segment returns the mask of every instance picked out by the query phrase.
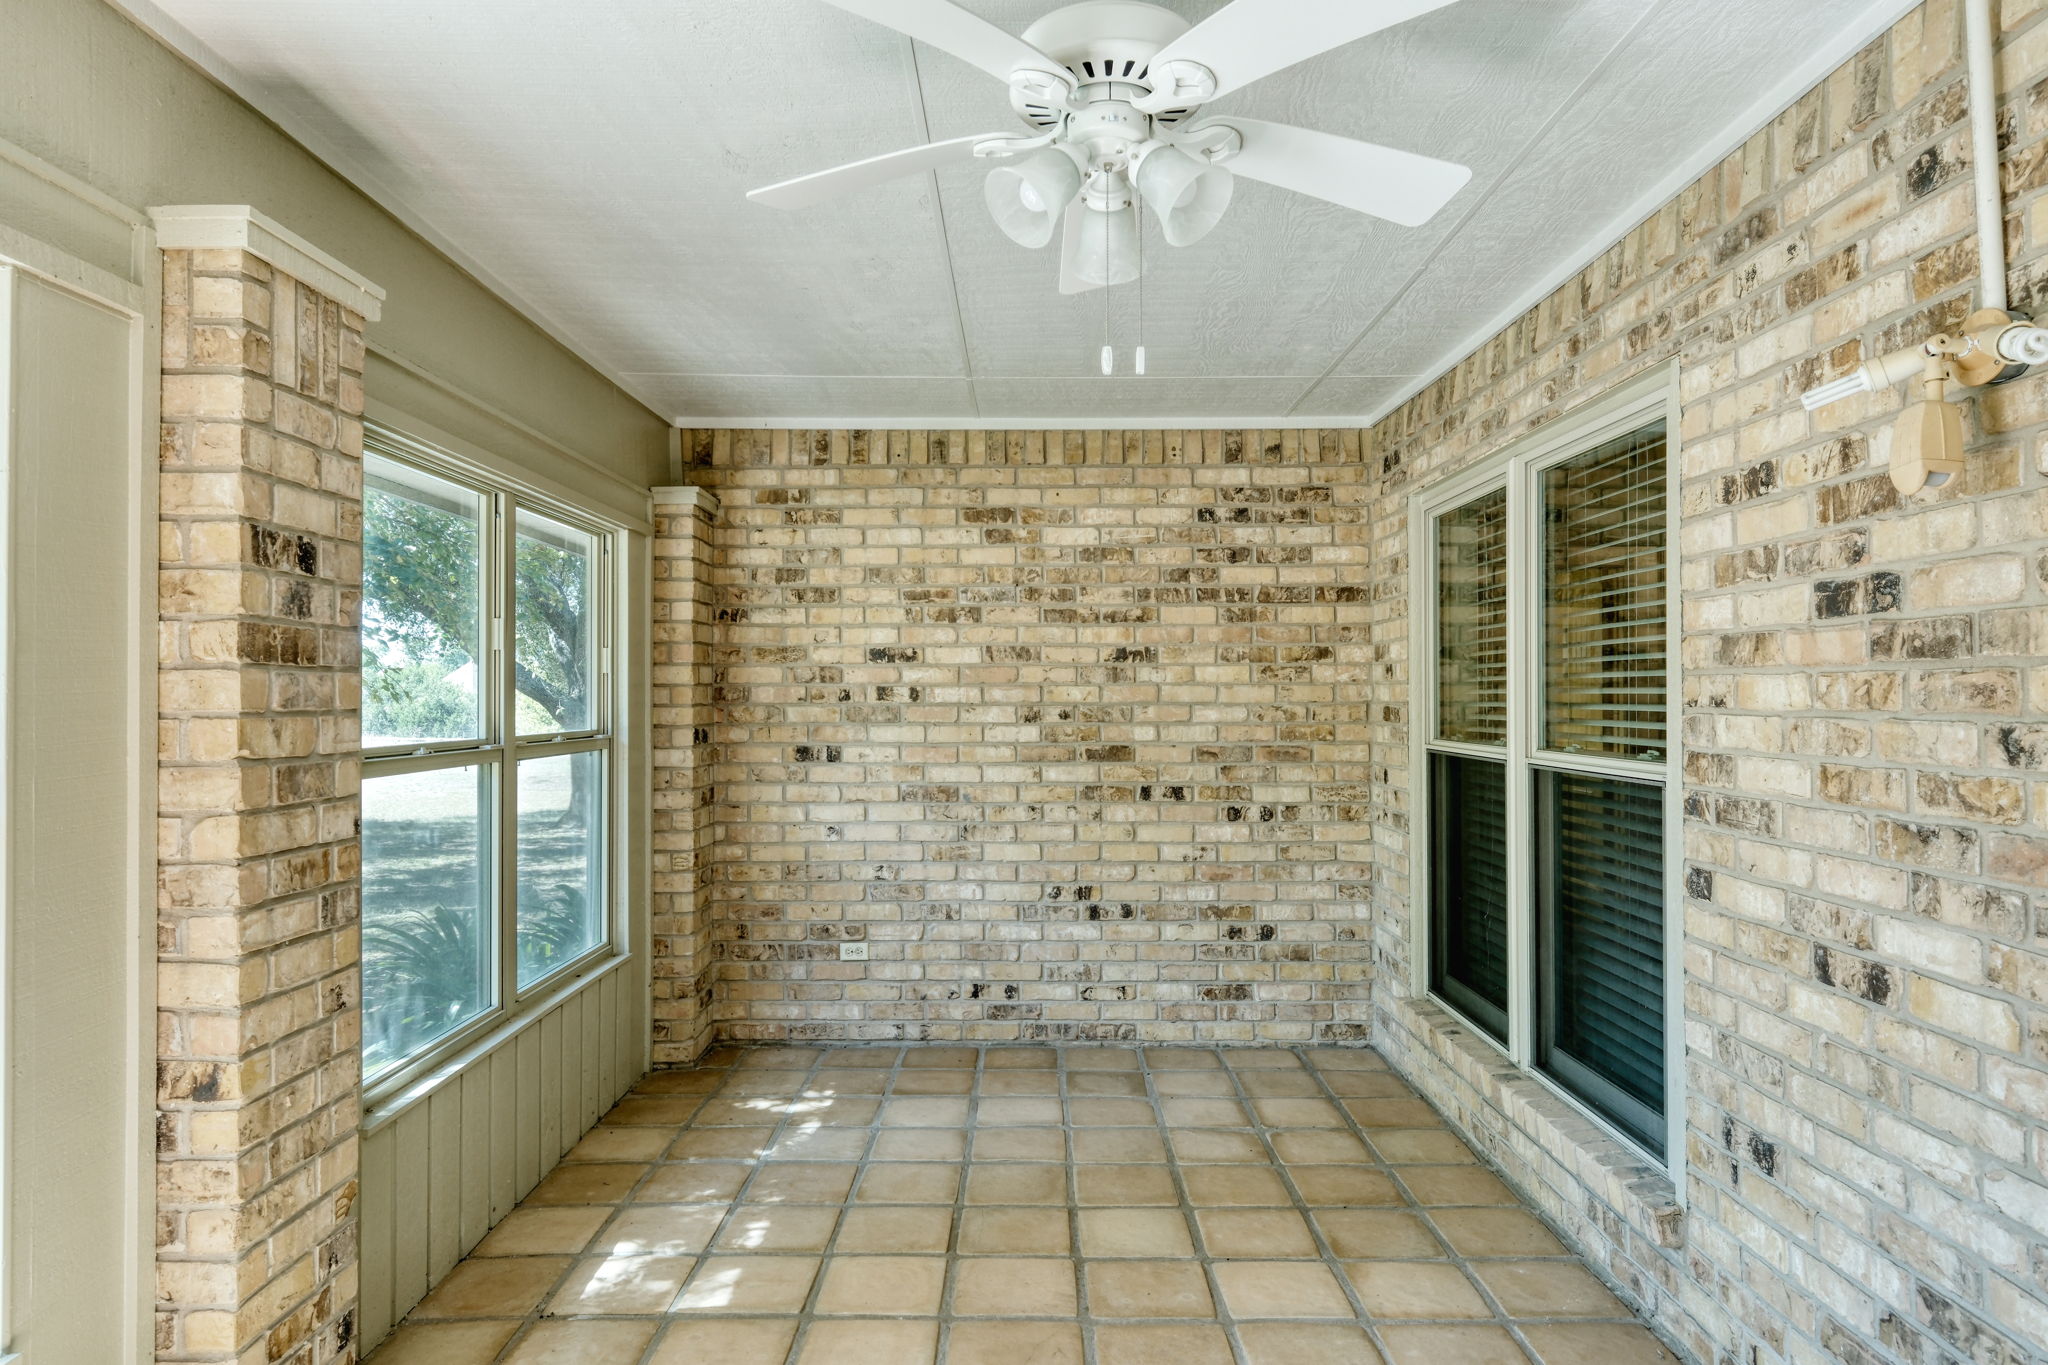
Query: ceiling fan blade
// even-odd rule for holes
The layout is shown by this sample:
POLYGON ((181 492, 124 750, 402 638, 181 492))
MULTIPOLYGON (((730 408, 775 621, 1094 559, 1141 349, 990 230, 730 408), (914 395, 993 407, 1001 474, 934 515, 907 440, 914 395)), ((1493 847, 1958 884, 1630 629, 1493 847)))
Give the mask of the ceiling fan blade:
POLYGON ((1455 2, 1451 0, 1232 0, 1158 53, 1150 63, 1154 71, 1175 60, 1198 62, 1213 72, 1219 85, 1211 100, 1307 59, 1455 2))
POLYGON ((1221 163, 1234 174, 1287 189, 1406 226, 1420 226, 1435 216, 1471 179, 1472 171, 1464 165, 1290 125, 1233 117, 1189 131, 1188 137, 1197 140, 1208 126, 1236 128, 1243 138, 1243 149, 1221 163))
POLYGON ((947 52, 1007 83, 1013 72, 1021 68, 1059 72, 1064 69, 1060 63, 1006 31, 946 0, 826 0, 830 5, 892 28, 918 41, 947 52))
POLYGON ((974 145, 1007 135, 984 133, 881 155, 750 191, 748 199, 783 209, 802 208, 898 178, 973 159, 974 145))

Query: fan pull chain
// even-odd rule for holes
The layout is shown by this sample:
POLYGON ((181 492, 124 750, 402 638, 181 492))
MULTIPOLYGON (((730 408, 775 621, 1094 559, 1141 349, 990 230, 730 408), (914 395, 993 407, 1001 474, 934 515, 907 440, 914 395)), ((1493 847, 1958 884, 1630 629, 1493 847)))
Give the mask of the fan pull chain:
POLYGON ((1144 344, 1144 302, 1143 283, 1144 275, 1143 252, 1144 231, 1142 213, 1142 197, 1133 192, 1134 219, 1137 227, 1136 330, 1137 341, 1134 357, 1134 373, 1142 377, 1146 372, 1146 352, 1144 344))
POLYGON ((1104 341, 1101 357, 1102 373, 1106 378, 1114 374, 1114 353, 1111 334, 1110 295, 1114 272, 1111 250, 1113 243, 1113 235, 1110 228, 1110 214, 1106 212, 1101 215, 1104 231, 1103 275, 1103 333, 1104 341))

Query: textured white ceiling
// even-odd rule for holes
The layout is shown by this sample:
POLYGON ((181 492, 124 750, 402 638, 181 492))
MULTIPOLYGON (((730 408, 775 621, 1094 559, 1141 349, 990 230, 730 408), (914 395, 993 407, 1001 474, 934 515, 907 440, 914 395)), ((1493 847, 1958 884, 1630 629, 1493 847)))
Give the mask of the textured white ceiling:
MULTIPOLYGON (((119 0, 656 410, 684 424, 1199 425, 1371 421, 1461 358, 1911 6, 1896 0, 1466 0, 1283 72, 1209 108, 1302 124, 1470 164, 1474 182, 1429 226, 1407 230, 1244 179, 1225 223, 1196 247, 1174 250, 1150 236, 1141 310, 1150 378, 1099 375, 1105 295, 1059 296, 1056 251, 1017 248, 987 218, 978 168, 967 164, 794 214, 748 203, 746 189, 929 140, 1018 127, 1002 86, 964 63, 814 0, 119 0)), ((967 7, 1018 33, 1057 0, 963 0, 967 7)), ((1107 299, 1123 365, 1140 332, 1139 290, 1126 285, 1107 299)), ((1197 20, 1222 0, 1162 0, 1197 20)))

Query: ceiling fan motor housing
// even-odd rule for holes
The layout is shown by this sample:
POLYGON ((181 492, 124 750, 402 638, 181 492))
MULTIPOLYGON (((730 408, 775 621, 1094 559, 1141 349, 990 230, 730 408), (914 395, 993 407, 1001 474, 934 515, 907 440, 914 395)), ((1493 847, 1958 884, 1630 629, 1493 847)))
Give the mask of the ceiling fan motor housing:
POLYGON ((1151 120, 1123 100, 1104 99, 1091 103, 1084 109, 1069 116, 1063 140, 1086 153, 1091 166, 1098 169, 1120 171, 1130 169, 1137 149, 1151 138, 1151 120))
MULTIPOLYGON (((1138 0, 1089 0, 1048 13, 1023 33, 1023 41, 1061 62, 1077 83, 1075 102, 1090 105, 1103 101, 1125 102, 1151 93, 1150 68, 1152 57, 1191 28, 1187 20, 1167 9, 1138 0)), ((1012 83, 1012 106, 1022 119, 1041 130, 1050 131, 1061 127, 1063 111, 1012 83)), ((1193 114, 1194 107, 1169 109, 1151 117, 1158 126, 1171 127, 1193 114)), ((1141 142, 1148 134, 1141 127, 1134 137, 1141 142)))

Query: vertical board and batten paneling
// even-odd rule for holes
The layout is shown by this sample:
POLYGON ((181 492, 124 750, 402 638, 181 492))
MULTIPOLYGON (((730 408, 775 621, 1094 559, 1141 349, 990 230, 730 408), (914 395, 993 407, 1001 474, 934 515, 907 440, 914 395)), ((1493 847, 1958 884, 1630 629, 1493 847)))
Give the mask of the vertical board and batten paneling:
POLYGON ((427 1206, 426 1266, 428 1283, 436 1282, 458 1263, 462 1252, 462 1203, 464 1190, 461 1139, 465 1087, 459 1083, 444 1087, 428 1100, 428 1156, 430 1171, 427 1206))
POLYGON ((642 1073, 646 1044, 627 988, 635 978, 629 969, 605 971, 462 1066, 408 1096, 394 1117, 373 1116, 362 1142, 362 1344, 373 1346, 518 1203, 642 1073))
POLYGON ((564 1134, 580 1132, 583 1126, 578 1121, 582 1111, 581 1097, 584 1090, 581 1069, 581 1043, 584 1008, 564 1011, 560 1026, 560 1042, 557 1054, 560 1059, 561 1083, 559 1089, 559 1101, 553 1123, 558 1132, 564 1134))
POLYGON ((537 1185, 541 1175, 540 1131, 539 1112, 543 1098, 540 1082, 541 1029, 536 1025, 520 1032, 513 1045, 516 1058, 515 1091, 517 1102, 513 1127, 515 1162, 515 1201, 521 1199, 537 1185))
POLYGON ((515 1149, 517 1144, 518 1048, 514 1038, 493 1052, 485 1064, 492 1077, 491 1116, 488 1132, 471 1136, 479 1146, 489 1145, 489 1222, 494 1225, 514 1208, 521 1193, 517 1186, 515 1149))
POLYGON ((537 1032, 540 1073, 540 1102, 537 1141, 539 1159, 550 1164, 548 1154, 562 1151, 561 1097, 564 1071, 561 1049, 564 1035, 561 1017, 581 1007, 573 1002, 567 1002, 563 1007, 544 1018, 537 1032))
POLYGON ((394 1164, 395 1170, 394 1223, 401 1231, 394 1241, 393 1262, 393 1292, 395 1301, 416 1301, 427 1292, 425 1221, 419 1216, 425 1205, 429 1173, 430 1121, 431 1105, 415 1107, 391 1127, 395 1140, 394 1164))
POLYGON ((368 1342, 380 1339, 393 1320, 393 1230, 395 1226, 395 1135, 389 1128, 366 1136, 361 1144, 360 1233, 363 1243, 360 1267, 362 1310, 362 1339, 368 1342), (382 1254, 368 1254, 373 1245, 382 1254))

